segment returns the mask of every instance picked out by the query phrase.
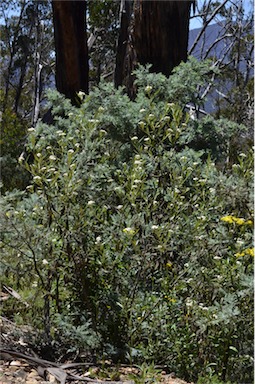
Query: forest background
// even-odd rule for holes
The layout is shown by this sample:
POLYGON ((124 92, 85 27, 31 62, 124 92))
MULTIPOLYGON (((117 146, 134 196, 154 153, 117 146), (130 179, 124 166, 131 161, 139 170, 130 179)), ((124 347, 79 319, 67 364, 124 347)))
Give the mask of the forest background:
POLYGON ((253 383, 253 263, 254 249, 252 243, 253 214, 252 197, 253 155, 253 12, 247 1, 200 1, 190 18, 198 18, 203 23, 189 47, 188 57, 167 74, 153 72, 153 67, 137 65, 128 75, 132 80, 132 93, 129 80, 116 88, 116 58, 121 27, 121 1, 87 1, 88 88, 69 97, 55 91, 56 52, 54 46, 52 5, 46 1, 11 1, 1 2, 1 172, 2 185, 1 210, 2 291, 16 293, 3 302, 3 315, 19 324, 29 324, 40 331, 34 343, 41 354, 57 357, 60 352, 83 353, 98 360, 106 359, 133 364, 163 365, 183 378, 203 383, 237 382, 253 383), (218 24, 212 39, 210 27, 214 21, 218 24))

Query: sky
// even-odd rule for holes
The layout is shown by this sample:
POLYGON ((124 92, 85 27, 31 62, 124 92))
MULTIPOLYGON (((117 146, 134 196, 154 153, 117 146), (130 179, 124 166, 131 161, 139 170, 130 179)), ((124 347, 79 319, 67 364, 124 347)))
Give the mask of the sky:
MULTIPOLYGON (((200 19, 197 17, 193 18, 192 16, 194 16, 193 13, 193 9, 191 12, 190 26, 190 30, 191 29, 201 28, 202 24, 201 19, 200 19)), ((244 8, 245 6, 245 11, 248 12, 252 9, 253 9, 253 1, 251 0, 243 0, 244 8)), ((204 0, 197 0, 197 4, 199 8, 204 2, 204 0)), ((237 0, 236 0, 237 2, 239 1, 237 0)), ((235 3, 235 1, 232 2, 235 3)), ((215 21, 212 22, 215 23, 215 21)))
MULTIPOLYGON (((191 11, 190 28, 191 29, 201 28, 202 24, 201 19, 197 17, 194 17, 193 10, 191 11)), ((249 10, 253 9, 253 0, 243 0, 243 2, 246 12, 251 11, 249 10)), ((204 0, 197 0, 197 4, 199 8, 200 7, 202 6, 200 5, 204 3, 204 0)), ((3 19, 0 14, 0 21, 1 25, 3 23, 3 19)), ((233 2, 237 1, 238 3, 238 0, 233 0, 233 2)), ((12 13, 14 12, 10 12, 10 16, 12 13)), ((215 22, 214 20, 213 23, 215 22)))

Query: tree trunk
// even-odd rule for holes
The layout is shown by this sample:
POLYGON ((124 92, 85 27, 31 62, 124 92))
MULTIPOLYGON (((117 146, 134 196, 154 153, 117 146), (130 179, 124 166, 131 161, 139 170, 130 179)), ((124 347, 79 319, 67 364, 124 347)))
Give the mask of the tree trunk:
POLYGON ((64 94, 66 97, 71 99, 74 104, 78 104, 77 92, 82 91, 88 94, 88 72, 89 68, 88 63, 88 52, 86 26, 86 0, 82 1, 78 1, 72 0, 64 1, 52 0, 53 13, 54 31, 56 58, 56 85, 59 92, 64 94))
MULTIPOLYGON (((129 39, 127 47, 125 62, 118 65, 123 67, 121 68, 116 67, 116 72, 123 74, 117 85, 124 84, 128 85, 129 94, 133 94, 134 90, 130 89, 130 77, 133 84, 131 73, 136 67, 138 63, 145 65, 148 63, 152 64, 151 72, 160 72, 169 77, 174 67, 180 64, 181 61, 186 61, 187 57, 189 22, 190 11, 193 1, 173 1, 139 0, 134 0, 134 4, 133 8, 134 16, 129 26, 129 39)), ((126 27, 125 22, 121 27, 121 34, 126 27)))
POLYGON ((128 40, 129 36, 128 30, 130 23, 132 4, 130 0, 121 0, 120 11, 120 26, 121 26, 118 40, 116 58, 115 72, 114 77, 115 87, 122 85, 124 66, 128 40))
POLYGON ((136 0, 134 11, 134 41, 138 62, 143 65, 147 63, 152 63, 152 72, 161 72, 168 76, 174 67, 187 59, 189 20, 191 1, 152 1, 136 0))

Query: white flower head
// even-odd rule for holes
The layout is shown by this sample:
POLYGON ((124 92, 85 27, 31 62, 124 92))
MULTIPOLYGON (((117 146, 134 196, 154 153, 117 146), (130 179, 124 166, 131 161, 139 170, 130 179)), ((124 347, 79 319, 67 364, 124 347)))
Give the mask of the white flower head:
POLYGON ((18 159, 18 162, 21 163, 25 160, 24 155, 24 153, 22 152, 18 159))
POLYGON ((152 90, 152 86, 148 85, 145 87, 145 92, 148 93, 150 93, 152 90))
POLYGON ((93 200, 89 200, 91 201, 88 201, 87 205, 90 206, 94 205, 95 203, 95 201, 93 200))
POLYGON ((141 121, 137 124, 142 128, 144 127, 146 123, 143 121, 141 121))
POLYGON ((188 307, 192 307, 194 303, 192 299, 191 298, 187 298, 186 302, 186 306, 188 307))
POLYGON ((85 96, 85 93, 83 91, 79 91, 77 94, 80 99, 83 100, 85 96))
POLYGON ((59 130, 55 133, 60 136, 64 136, 67 134, 61 130, 59 130))
POLYGON ((35 181, 40 181, 41 179, 41 177, 39 176, 34 176, 33 179, 35 181))
POLYGON ((100 244, 102 239, 101 236, 97 236, 96 239, 95 244, 100 244))
POLYGON ((130 227, 127 227, 123 229, 123 232, 131 235, 135 234, 135 230, 134 229, 130 227))
POLYGON ((52 155, 50 155, 49 158, 50 160, 55 161, 56 160, 56 156, 52 155))

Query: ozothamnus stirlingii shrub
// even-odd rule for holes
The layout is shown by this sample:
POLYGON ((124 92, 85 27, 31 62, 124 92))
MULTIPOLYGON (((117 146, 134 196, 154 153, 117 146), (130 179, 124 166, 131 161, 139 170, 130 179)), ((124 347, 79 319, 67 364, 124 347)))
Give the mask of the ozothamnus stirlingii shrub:
MULTIPOLYGON (((139 84, 137 100, 131 102, 119 90, 116 96, 110 86, 103 85, 85 98, 81 107, 77 109, 56 92, 50 94, 54 123, 50 126, 39 123, 36 128, 30 130, 28 148, 35 158, 31 164, 21 157, 20 161, 32 175, 32 181, 25 191, 6 194, 2 199, 2 222, 3 282, 18 290, 30 306, 25 310, 19 309, 20 317, 44 329, 49 341, 63 328, 63 319, 73 318, 68 333, 73 326, 80 326, 71 341, 76 344, 79 332, 92 336, 84 347, 100 354, 111 351, 112 358, 140 363, 144 361, 165 364, 181 376, 194 381, 201 374, 217 374, 220 378, 247 382, 251 379, 252 355, 252 224, 251 186, 252 172, 252 156, 251 152, 237 153, 237 163, 229 164, 226 173, 213 162, 222 158, 216 147, 199 150, 190 147, 187 133, 192 125, 182 107, 162 99, 158 101, 149 83, 139 84)), ((218 131, 220 122, 214 121, 218 131)), ((228 132, 224 136, 229 140, 228 132)))

